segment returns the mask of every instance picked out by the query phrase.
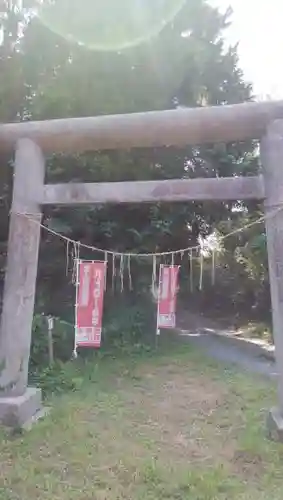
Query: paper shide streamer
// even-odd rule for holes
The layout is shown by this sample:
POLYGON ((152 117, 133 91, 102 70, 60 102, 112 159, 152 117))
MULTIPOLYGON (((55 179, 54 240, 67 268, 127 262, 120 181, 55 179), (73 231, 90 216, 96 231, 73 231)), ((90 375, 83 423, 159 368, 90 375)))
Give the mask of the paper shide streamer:
POLYGON ((129 288, 131 292, 133 289, 132 281, 131 270, 131 257, 129 254, 127 261, 128 276, 129 284, 129 288))
POLYGON ((115 290, 115 285, 116 269, 116 256, 113 252, 112 257, 112 290, 113 294, 115 290))
POLYGON ((68 276, 69 270, 69 247, 70 243, 71 242, 67 241, 66 248, 66 276, 68 276))
POLYGON ((121 286, 120 291, 123 292, 124 290, 124 256, 122 253, 120 256, 120 284, 121 286))
MULTIPOLYGON (((112 289, 114 293, 115 287, 116 267, 115 259, 120 256, 120 271, 121 291, 124 291, 124 260, 128 258, 128 268, 129 286, 131 290, 133 286, 130 267, 130 260, 132 257, 139 258, 147 258, 151 257, 153 260, 153 270, 152 285, 156 280, 156 258, 163 258, 166 264, 167 259, 171 257, 171 265, 174 265, 174 260, 175 256, 180 255, 181 261, 187 253, 190 264, 190 289, 192 293, 194 287, 193 264, 193 252, 200 252, 200 256, 195 258, 199 259, 200 267, 199 289, 201 290, 203 286, 204 264, 204 256, 202 250, 203 245, 199 244, 196 246, 173 251, 150 253, 125 253, 115 252, 111 250, 104 250, 100 248, 84 244, 79 241, 75 241, 68 237, 57 232, 41 223, 41 216, 35 219, 26 213, 14 212, 17 215, 28 219, 31 223, 39 225, 42 229, 66 242, 66 272, 68 275, 69 267, 69 257, 71 253, 74 262, 72 274, 72 282, 76 283, 76 263, 80 258, 80 247, 84 248, 94 252, 104 253, 106 261, 108 259, 108 255, 112 255, 112 289), (74 246, 71 252, 69 250, 70 245, 74 246)), ((261 217, 258 219, 219 238, 219 242, 222 242, 228 238, 244 231, 267 220, 273 218, 282 211, 282 205, 270 213, 261 217)), ((212 262, 211 277, 212 284, 215 285, 216 273, 216 263, 217 251, 213 248, 211 258, 212 262)))
POLYGON ((157 260, 156 256, 153 256, 153 260, 152 275, 151 291, 153 296, 155 296, 156 285, 157 279, 157 260))
POLYGON ((75 284, 76 284, 77 274, 77 264, 80 258, 80 242, 74 242, 73 249, 73 266, 72 279, 72 283, 75 284))
POLYGON ((215 279, 216 263, 216 252, 213 248, 212 253, 212 286, 216 285, 215 284, 215 279))
POLYGON ((199 255, 200 253, 199 258, 200 271, 199 286, 199 290, 202 291, 203 287, 203 279, 204 261, 203 250, 201 249, 200 248, 199 255))
MULTIPOLYGON (((28 213, 23 213, 14 211, 13 213, 24 218, 28 219, 31 223, 39 225, 43 229, 54 236, 56 236, 67 243, 66 258, 66 272, 69 267, 69 245, 73 245, 72 256, 74 261, 79 261, 80 247, 96 252, 103 253, 108 255, 112 255, 112 286, 113 292, 115 287, 115 279, 116 273, 115 262, 115 258, 119 256, 120 260, 121 289, 124 289, 124 259, 133 257, 138 258, 152 258, 155 260, 157 257, 162 258, 166 261, 171 255, 171 261, 174 262, 174 258, 176 255, 180 255, 182 260, 183 256, 187 253, 190 263, 190 288, 193 292, 193 253, 202 250, 202 245, 198 244, 197 246, 185 248, 173 251, 150 253, 124 253, 124 254, 110 250, 106 250, 79 242, 57 232, 41 223, 41 214, 38 214, 38 219, 36 219, 28 213)), ((243 226, 219 238, 219 242, 222 242, 228 238, 244 231, 267 220, 273 218, 282 211, 283 207, 280 205, 278 208, 254 221, 243 226)), ((217 252, 213 249, 212 256, 212 270, 211 272, 212 282, 215 283, 216 259, 217 252)), ((202 289, 204 255, 202 255, 199 259, 201 267, 199 285, 202 289)), ((76 268, 74 265, 72 276, 72 281, 75 282, 76 268)), ((132 282, 129 275, 129 280, 132 286, 132 282)), ((156 267, 154 263, 152 267, 156 267)))
POLYGON ((192 294, 193 292, 194 287, 193 280, 193 250, 190 250, 189 254, 190 266, 190 290, 192 294))
MULTIPOLYGON (((166 264, 174 267, 176 256, 180 255, 181 262, 186 254, 187 254, 189 266, 189 280, 190 292, 193 293, 194 289, 194 271, 193 266, 195 258, 199 263, 199 275, 198 288, 201 292, 203 288, 204 266, 205 257, 204 257, 202 245, 198 247, 186 250, 165 253, 163 258, 166 264), (194 256, 194 250, 198 250, 198 255, 194 256)), ((133 284, 131 262, 132 254, 115 253, 105 250, 104 253, 104 260, 107 266, 110 254, 112 261, 112 270, 111 283, 112 293, 115 293, 117 272, 116 263, 116 259, 119 258, 119 263, 118 267, 119 271, 120 292, 123 292, 125 288, 125 271, 130 292, 133 291, 133 284)), ((80 242, 74 242, 67 240, 66 249, 66 276, 69 271, 70 245, 72 244, 73 247, 71 253, 73 262, 72 279, 72 283, 76 284, 77 261, 80 261, 80 242)), ((156 295, 157 279, 157 259, 160 254, 152 254, 152 267, 151 290, 154 297, 156 295)), ((216 260, 216 250, 212 250, 211 255, 211 281, 212 285, 215 285, 216 260)), ((106 291, 107 285, 107 279, 105 274, 104 290, 106 291)))

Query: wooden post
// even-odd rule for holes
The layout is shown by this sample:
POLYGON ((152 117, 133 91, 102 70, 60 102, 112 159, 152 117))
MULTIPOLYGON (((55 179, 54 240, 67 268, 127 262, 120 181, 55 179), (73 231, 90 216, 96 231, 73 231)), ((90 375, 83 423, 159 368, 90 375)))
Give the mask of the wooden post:
POLYGON ((37 390, 26 397, 28 372, 34 304, 40 234, 40 227, 38 223, 41 219, 40 208, 35 200, 38 199, 38 192, 43 190, 44 176, 44 160, 40 148, 29 139, 21 139, 17 144, 15 157, 13 199, 12 203, 8 244, 8 252, 0 335, 0 420, 9 423, 9 415, 13 412, 13 421, 11 425, 22 424, 24 420, 32 417, 31 413, 38 409, 40 397, 37 390), (21 413, 21 404, 25 406, 22 414, 15 415, 16 411, 21 413), (29 220, 20 214, 29 214, 29 220), (28 404, 31 397, 32 405, 28 404))
POLYGON ((48 326, 48 346, 49 362, 49 366, 52 366, 54 363, 54 358, 53 339, 54 319, 51 315, 47 318, 48 326))
POLYGON ((283 120, 279 120, 270 124, 265 135, 262 140, 261 145, 261 156, 263 168, 265 184, 265 212, 267 217, 266 222, 267 242, 272 308, 273 330, 275 345, 276 360, 278 373, 278 387, 279 401, 278 408, 273 408, 269 414, 268 423, 269 436, 274 439, 283 441, 283 120), (274 214, 277 209, 278 213, 274 214))

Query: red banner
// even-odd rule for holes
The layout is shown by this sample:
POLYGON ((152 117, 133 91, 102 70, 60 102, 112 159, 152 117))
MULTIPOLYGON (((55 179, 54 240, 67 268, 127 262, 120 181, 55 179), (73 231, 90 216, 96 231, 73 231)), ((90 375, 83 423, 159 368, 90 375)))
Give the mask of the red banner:
POLYGON ((104 288, 106 276, 106 262, 90 261, 78 261, 77 268, 76 310, 76 328, 75 332, 76 338, 76 347, 92 347, 96 348, 100 347, 101 343, 102 322, 103 310, 104 288))
POLYGON ((160 265, 159 281, 158 302, 157 324, 157 328, 158 334, 160 328, 175 328, 176 324, 176 304, 178 285, 179 270, 179 266, 174 266, 160 265))

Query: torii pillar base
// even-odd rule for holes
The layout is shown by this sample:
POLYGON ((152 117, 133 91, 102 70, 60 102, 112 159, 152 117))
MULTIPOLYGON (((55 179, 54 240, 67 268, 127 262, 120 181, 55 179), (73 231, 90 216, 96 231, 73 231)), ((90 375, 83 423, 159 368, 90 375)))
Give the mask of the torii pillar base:
POLYGON ((41 417, 45 415, 47 411, 46 409, 42 407, 42 400, 41 389, 28 387, 23 395, 19 396, 0 397, 0 423, 5 426, 15 429, 27 429, 41 417))
POLYGON ((283 443, 283 417, 279 409, 275 407, 270 410, 270 411, 267 418, 267 434, 269 439, 273 441, 283 443))

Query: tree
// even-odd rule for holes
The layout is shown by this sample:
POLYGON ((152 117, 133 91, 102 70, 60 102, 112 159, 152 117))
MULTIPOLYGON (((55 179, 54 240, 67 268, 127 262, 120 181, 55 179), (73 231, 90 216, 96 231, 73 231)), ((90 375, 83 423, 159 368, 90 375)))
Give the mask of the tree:
MULTIPOLYGON (((36 17, 30 18, 25 27, 23 35, 17 42, 17 55, 21 60, 20 98, 16 105, 16 119, 42 119, 167 109, 183 106, 221 105, 241 102, 251 99, 251 87, 244 80, 238 65, 237 48, 233 47, 225 51, 221 34, 228 24, 230 11, 222 15, 203 0, 185 0, 182 8, 171 21, 156 35, 145 42, 119 51, 97 51, 90 47, 77 45, 53 32, 36 17)), ((233 203, 194 203, 118 206, 98 206, 74 210, 56 209, 45 211, 46 222, 75 238, 96 246, 117 250, 149 251, 175 249, 195 244, 198 234, 207 234, 223 220, 237 220, 242 217, 241 211, 232 212, 233 203)), ((149 150, 136 149, 131 151, 98 153, 68 156, 62 154, 51 158, 49 162, 48 179, 52 182, 140 180, 198 177, 210 177, 256 173, 258 168, 253 142, 176 148, 156 148, 149 150)), ((53 239, 51 244, 46 246, 44 254, 45 273, 58 277, 61 269, 61 280, 65 280, 62 258, 53 239)), ((9 109, 8 100, 13 100, 11 94, 5 105, 9 109)), ((46 244, 51 239, 45 234, 46 244)))

